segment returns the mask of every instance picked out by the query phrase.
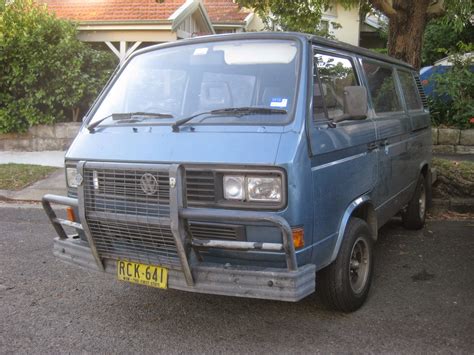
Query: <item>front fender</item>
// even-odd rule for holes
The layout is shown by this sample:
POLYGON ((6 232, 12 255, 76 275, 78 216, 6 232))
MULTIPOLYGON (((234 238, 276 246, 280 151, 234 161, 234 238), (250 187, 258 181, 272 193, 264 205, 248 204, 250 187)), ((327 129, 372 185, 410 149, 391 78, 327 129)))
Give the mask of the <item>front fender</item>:
POLYGON ((346 209, 341 220, 338 231, 337 235, 337 239, 330 260, 329 264, 333 262, 337 258, 342 242, 345 230, 347 226, 349 219, 357 208, 363 204, 372 201, 368 195, 364 195, 359 197, 350 203, 346 209))

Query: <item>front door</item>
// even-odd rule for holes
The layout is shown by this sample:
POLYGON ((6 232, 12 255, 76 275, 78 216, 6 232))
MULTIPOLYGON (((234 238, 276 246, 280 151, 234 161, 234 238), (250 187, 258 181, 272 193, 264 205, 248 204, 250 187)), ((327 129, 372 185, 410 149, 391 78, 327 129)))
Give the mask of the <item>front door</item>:
POLYGON ((314 209, 314 229, 313 238, 315 243, 313 261, 320 267, 325 265, 329 262, 328 258, 336 240, 338 230, 343 214, 351 202, 374 188, 377 177, 377 153, 374 145, 376 138, 374 122, 369 118, 358 120, 348 120, 334 124, 333 119, 344 113, 343 101, 344 87, 348 86, 361 85, 354 63, 354 58, 349 55, 346 56, 314 48, 313 112, 313 119, 308 128, 310 134, 314 209))

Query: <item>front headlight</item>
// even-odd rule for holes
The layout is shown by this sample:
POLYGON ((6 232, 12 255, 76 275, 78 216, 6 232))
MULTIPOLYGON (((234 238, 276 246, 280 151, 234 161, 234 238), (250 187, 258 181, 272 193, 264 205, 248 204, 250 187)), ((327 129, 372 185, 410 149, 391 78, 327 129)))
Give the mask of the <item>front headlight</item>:
POLYGON ((79 175, 77 169, 72 167, 67 167, 66 170, 66 179, 68 187, 77 188, 79 184, 79 175))
POLYGON ((247 189, 247 197, 249 201, 281 202, 282 198, 282 183, 280 177, 247 177, 246 181, 247 189))
POLYGON ((282 200, 282 181, 281 177, 273 176, 254 176, 232 175, 224 175, 223 180, 224 198, 227 200, 234 200, 258 202, 271 202, 280 203, 282 200))

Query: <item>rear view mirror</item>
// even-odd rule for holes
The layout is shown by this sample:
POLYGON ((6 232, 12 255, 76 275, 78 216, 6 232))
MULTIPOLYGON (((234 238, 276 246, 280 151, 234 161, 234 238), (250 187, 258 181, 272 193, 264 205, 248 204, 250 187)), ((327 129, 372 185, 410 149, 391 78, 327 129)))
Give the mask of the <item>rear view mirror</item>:
POLYGON ((334 118, 334 122, 338 122, 346 120, 361 120, 367 118, 367 91, 365 87, 361 86, 345 86, 344 89, 344 95, 343 99, 344 109, 344 114, 338 117, 334 118))

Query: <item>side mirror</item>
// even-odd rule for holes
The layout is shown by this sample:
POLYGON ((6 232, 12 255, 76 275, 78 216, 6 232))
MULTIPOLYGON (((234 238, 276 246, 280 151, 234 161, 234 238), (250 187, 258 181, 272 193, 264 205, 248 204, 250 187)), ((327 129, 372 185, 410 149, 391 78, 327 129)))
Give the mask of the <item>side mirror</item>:
POLYGON ((362 120, 367 118, 368 107, 367 100, 367 91, 365 87, 361 86, 345 86, 344 89, 344 95, 343 99, 344 109, 344 114, 338 117, 334 117, 334 122, 338 122, 346 120, 362 120))

